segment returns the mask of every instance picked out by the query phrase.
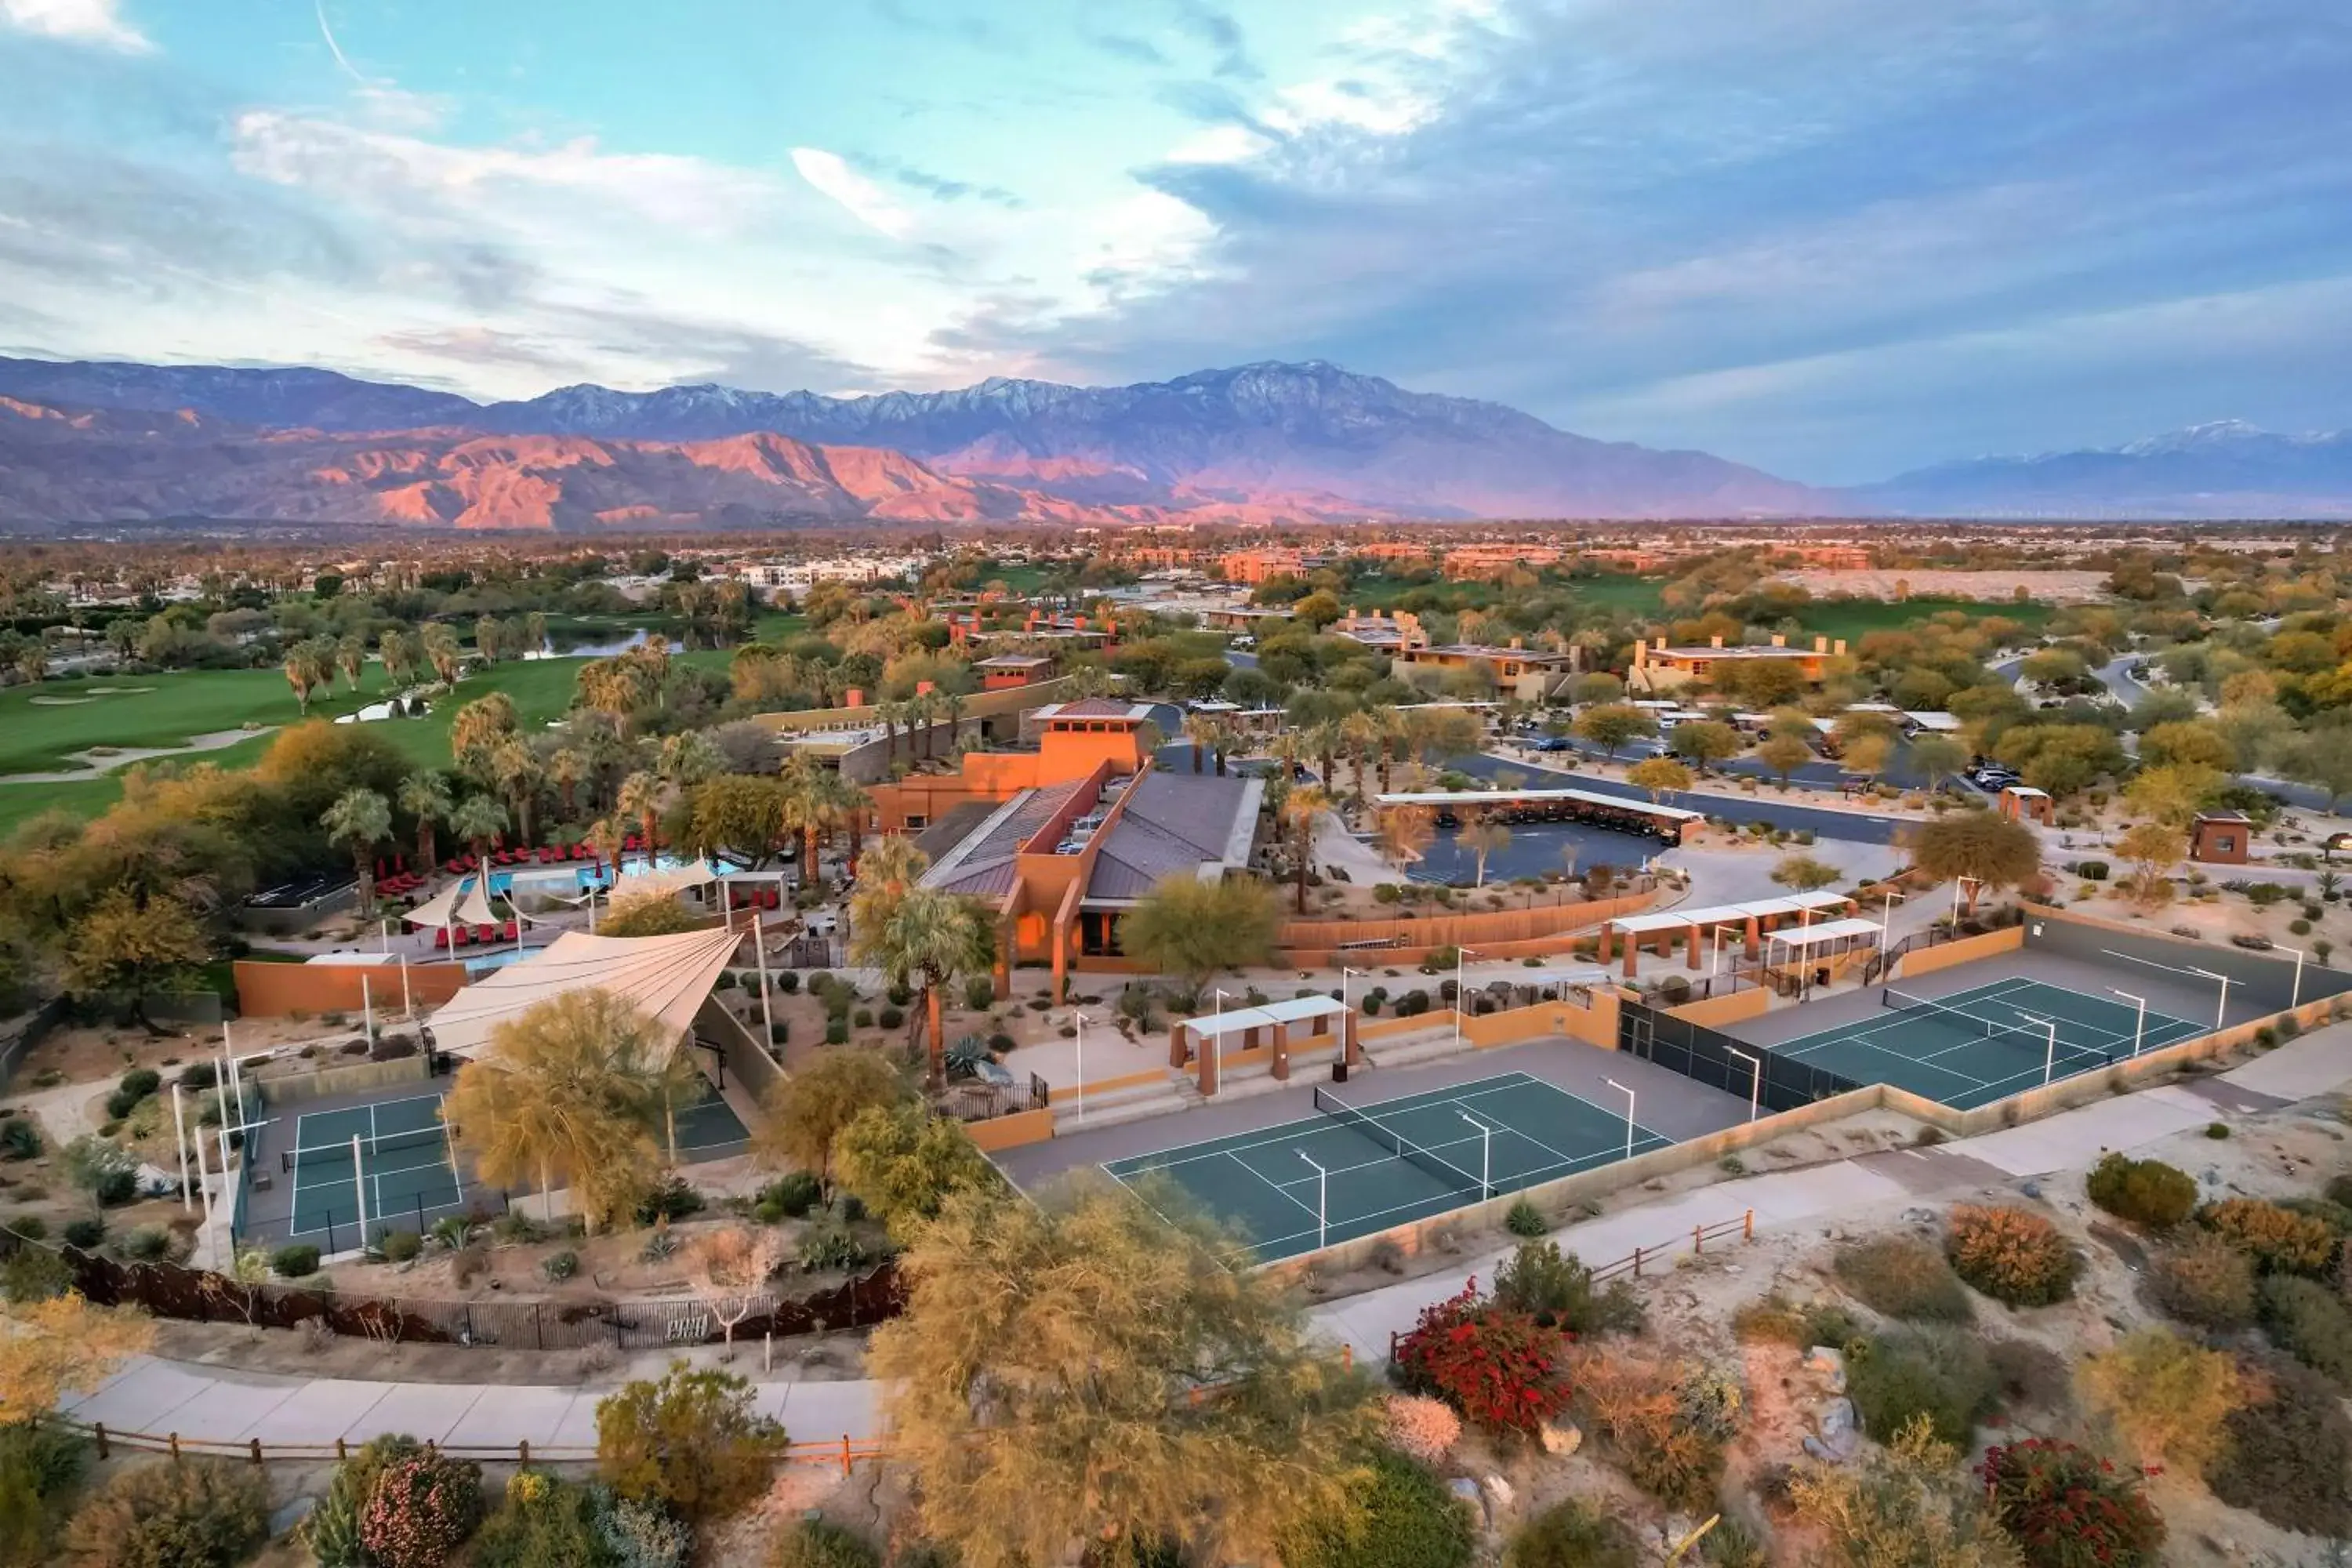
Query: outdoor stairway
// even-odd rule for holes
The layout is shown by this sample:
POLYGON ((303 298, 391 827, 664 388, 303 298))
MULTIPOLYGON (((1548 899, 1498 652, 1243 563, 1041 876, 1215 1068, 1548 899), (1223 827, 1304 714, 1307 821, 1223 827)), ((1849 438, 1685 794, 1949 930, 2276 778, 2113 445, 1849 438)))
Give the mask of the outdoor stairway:
POLYGON ((1381 1039, 1366 1045, 1362 1050, 1369 1066, 1390 1068, 1409 1066, 1467 1052, 1473 1048, 1468 1040, 1458 1037, 1454 1022, 1449 1018, 1446 1022, 1432 1026, 1429 1029, 1381 1039))
POLYGON ((1171 1073, 1164 1079, 1084 1096, 1082 1114, 1076 1104, 1067 1102, 1055 1107, 1055 1134, 1065 1136, 1073 1131, 1095 1130, 1189 1110, 1203 1102, 1190 1080, 1171 1073))

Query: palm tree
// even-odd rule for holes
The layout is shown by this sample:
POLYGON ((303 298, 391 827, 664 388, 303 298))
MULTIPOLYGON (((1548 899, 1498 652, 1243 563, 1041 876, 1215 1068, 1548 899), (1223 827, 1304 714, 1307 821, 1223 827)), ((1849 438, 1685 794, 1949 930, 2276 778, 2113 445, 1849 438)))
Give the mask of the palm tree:
POLYGON ((1434 836, 1433 809, 1424 805, 1398 805, 1382 808, 1378 815, 1378 829, 1381 848, 1390 858, 1401 866, 1421 861, 1434 836))
POLYGON ((616 800, 616 811, 625 819, 634 820, 641 829, 643 843, 649 866, 658 845, 659 818, 664 796, 663 784, 654 773, 637 770, 624 779, 616 800))
POLYGON ((548 647, 548 616, 543 611, 531 611, 524 618, 524 637, 528 652, 544 652, 548 647))
POLYGON ((689 788, 726 772, 726 759, 704 733, 691 731, 669 736, 662 743, 656 769, 661 777, 682 788, 689 788))
POLYGON ((485 615, 478 617, 476 626, 476 649, 487 663, 495 664, 502 654, 505 639, 505 627, 495 616, 485 615))
POLYGON ((546 770, 548 781, 557 791, 564 822, 572 820, 578 786, 588 774, 587 763, 579 752, 570 747, 559 747, 547 758, 546 770))
POLYGON ((395 688, 406 685, 418 666, 415 646, 409 636, 397 626, 382 632, 378 639, 378 658, 384 669, 388 684, 395 688))
POLYGON ((1482 888, 1488 856, 1508 847, 1512 837, 1508 827, 1482 813, 1470 816, 1457 831, 1456 847, 1469 849, 1475 855, 1476 870, 1474 885, 1482 888))
POLYGON ((336 661, 351 691, 357 692, 366 660, 366 643, 361 633, 353 632, 343 636, 337 644, 336 661))
POLYGON ((900 832, 882 836, 864 855, 860 865, 859 886, 851 901, 850 911, 853 930, 871 914, 876 920, 886 920, 897 899, 917 884, 931 860, 913 838, 900 832))
POLYGON ((936 889, 914 887, 902 893, 880 918, 852 927, 852 956, 856 962, 878 967, 898 984, 919 982, 923 991, 929 1037, 928 1053, 929 1080, 936 1085, 945 1076, 941 989, 959 975, 992 966, 994 959, 993 931, 980 907, 971 900, 936 889))
POLYGON ((452 832, 467 844, 478 859, 487 858, 492 842, 509 826, 506 810, 494 799, 485 795, 473 795, 457 803, 447 817, 452 832))
POLYGON ((550 1216, 558 1177, 568 1179, 584 1200, 574 1204, 593 1232, 599 1219, 633 1205, 656 1158, 651 1131, 681 1087, 673 1077, 674 1043, 626 1000, 601 988, 566 992, 531 1006, 494 1029, 487 1051, 461 1068, 442 1110, 454 1141, 472 1160, 482 1179, 506 1187, 536 1181, 550 1216))
POLYGON ((1313 837, 1318 818, 1332 805, 1329 793, 1320 785, 1307 784, 1287 790, 1279 809, 1283 820, 1297 836, 1295 866, 1296 911, 1303 916, 1307 911, 1307 895, 1313 837))
POLYGON ((363 914, 376 903, 373 859, 377 848, 390 839, 392 833, 392 807, 384 796, 372 789, 362 787, 349 790, 330 805, 320 820, 330 842, 346 846, 352 854, 360 887, 359 906, 363 914))
POLYGON ((1340 723, 1341 740, 1352 765, 1354 788, 1359 796, 1365 795, 1365 776, 1370 759, 1381 747, 1384 727, 1380 716, 1372 710, 1360 710, 1347 716, 1340 723))
POLYGON ((307 715, 313 690, 328 678, 315 641, 307 639, 289 647, 285 654, 282 666, 283 671, 297 698, 301 714, 307 715))
POLYGON ((535 807, 546 773, 538 755, 518 736, 511 735, 499 743, 488 759, 488 769, 512 810, 520 843, 527 846, 534 841, 535 807))
MULTIPOLYGON (((1182 732, 1192 745, 1192 772, 1197 775, 1203 771, 1203 758, 1219 742, 1219 724, 1215 715, 1193 711, 1186 716, 1181 726, 1182 732)), ((1219 773, 1223 772, 1223 760, 1220 754, 1219 773)))
POLYGON ((409 775, 401 782, 397 796, 400 808, 415 818, 417 827, 417 844, 420 872, 428 869, 436 863, 436 824, 450 817, 452 802, 446 776, 427 769, 409 775))
POLYGON ((643 700, 637 667, 623 658, 598 658, 582 665, 575 680, 580 703, 612 719, 620 732, 625 735, 631 717, 643 700))
POLYGON ((611 868, 617 877, 625 836, 621 826, 612 818, 599 818, 583 833, 583 839, 596 856, 599 865, 611 868))
POLYGON ((426 662, 432 667, 441 682, 455 688, 462 663, 462 649, 453 631, 445 623, 430 622, 422 629, 422 650, 426 662))

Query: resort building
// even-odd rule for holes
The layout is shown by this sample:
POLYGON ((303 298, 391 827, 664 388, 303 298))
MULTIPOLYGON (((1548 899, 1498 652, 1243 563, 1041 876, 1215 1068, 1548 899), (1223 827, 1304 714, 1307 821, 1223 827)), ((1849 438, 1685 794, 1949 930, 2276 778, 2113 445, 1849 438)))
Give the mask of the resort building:
POLYGON ((1540 701, 1554 695, 1576 669, 1575 655, 1528 648, 1516 637, 1508 647, 1463 644, 1449 645, 1403 644, 1392 652, 1392 672, 1407 682, 1425 684, 1429 675, 1440 676, 1468 670, 1482 674, 1500 694, 1527 701, 1540 701))
POLYGON ((1790 647, 1784 635, 1775 634, 1769 645, 1726 645, 1723 637, 1714 637, 1707 647, 1675 647, 1636 640, 1626 683, 1632 688, 1658 691, 1708 679, 1718 666, 1736 661, 1787 660, 1795 664, 1808 686, 1823 680, 1830 659, 1847 657, 1847 642, 1816 637, 1811 648, 1790 647))

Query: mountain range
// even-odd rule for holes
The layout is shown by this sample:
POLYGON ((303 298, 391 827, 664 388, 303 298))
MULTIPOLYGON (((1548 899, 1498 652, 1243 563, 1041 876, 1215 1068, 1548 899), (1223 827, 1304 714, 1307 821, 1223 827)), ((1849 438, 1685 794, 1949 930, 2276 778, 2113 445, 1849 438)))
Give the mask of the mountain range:
POLYGON ((957 391, 845 397, 689 385, 635 395, 584 384, 499 404, 310 368, 205 367, 0 358, 0 522, 64 524, 194 517, 275 521, 549 530, 774 526, 814 521, 1297 521, 1494 517, 1726 518, 1792 515, 2352 516, 2352 436, 2277 437, 2238 425, 2211 426, 2113 450, 1948 463, 1850 490, 1813 489, 1709 455, 1591 440, 1497 404, 1413 392, 1320 362, 1253 364, 1115 388, 995 378, 957 391))

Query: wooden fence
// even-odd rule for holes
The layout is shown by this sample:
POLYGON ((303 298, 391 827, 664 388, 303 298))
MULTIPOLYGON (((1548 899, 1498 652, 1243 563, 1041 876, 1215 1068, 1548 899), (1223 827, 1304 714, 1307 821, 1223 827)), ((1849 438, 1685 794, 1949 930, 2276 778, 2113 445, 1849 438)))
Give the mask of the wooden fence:
MULTIPOLYGON (((156 1435, 52 1415, 41 1419, 89 1436, 101 1461, 112 1458, 116 1449, 164 1454, 174 1459, 195 1458, 243 1460, 253 1465, 341 1463, 351 1456, 351 1444, 340 1436, 330 1443, 265 1443, 261 1438, 221 1439, 190 1436, 175 1431, 156 1435)), ((594 1463, 598 1457, 593 1446, 537 1445, 520 1439, 513 1445, 457 1445, 424 1443, 426 1452, 455 1459, 493 1463, 512 1462, 522 1466, 594 1463)), ((775 1450, 772 1459, 776 1466, 813 1465, 836 1468, 845 1479, 861 1461, 879 1461, 891 1451, 882 1439, 856 1439, 845 1434, 837 1439, 789 1443, 775 1450)))

